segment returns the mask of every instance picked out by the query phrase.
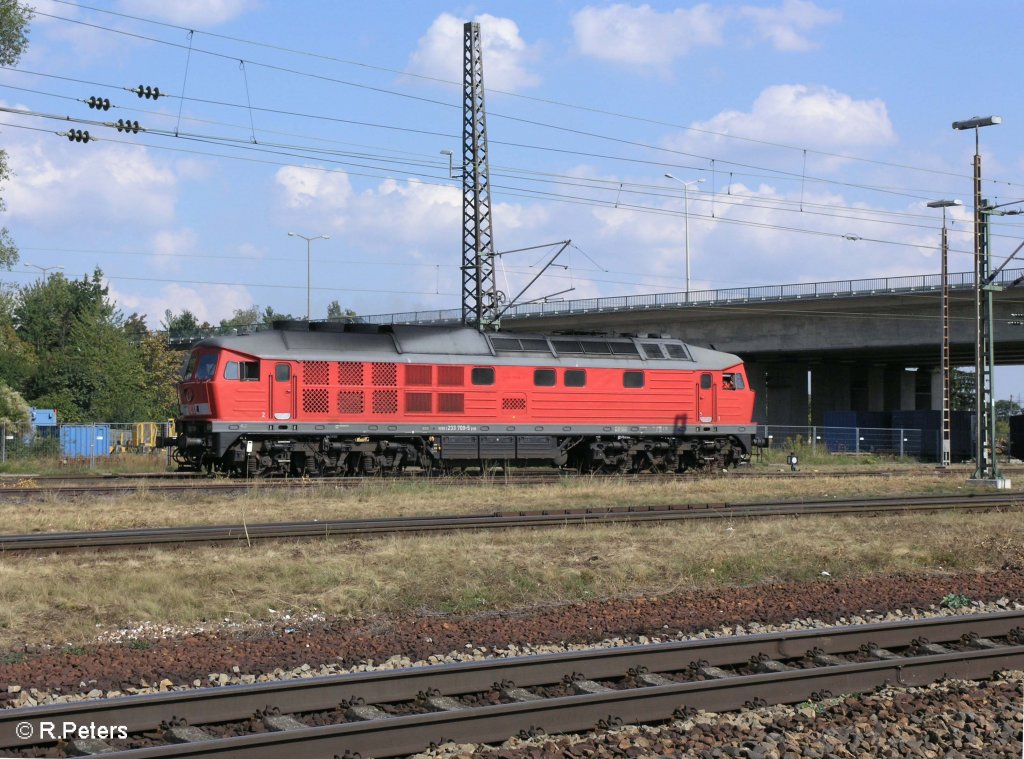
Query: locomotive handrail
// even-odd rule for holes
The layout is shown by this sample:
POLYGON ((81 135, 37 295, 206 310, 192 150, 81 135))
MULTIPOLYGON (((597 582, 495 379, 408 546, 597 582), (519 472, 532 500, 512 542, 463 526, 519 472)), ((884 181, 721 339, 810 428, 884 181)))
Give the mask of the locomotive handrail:
MULTIPOLYGON (((895 294, 925 290, 936 291, 941 287, 941 274, 923 274, 892 277, 771 285, 684 292, 656 293, 588 298, 584 299, 541 301, 513 306, 502 316, 505 321, 555 315, 596 313, 611 311, 714 306, 748 302, 782 301, 829 297, 857 297, 881 294, 895 294)), ((455 324, 461 322, 462 310, 455 308, 356 316, 355 321, 368 324, 455 324)), ((168 343, 175 345, 189 345, 203 338, 221 335, 244 334, 272 329, 269 324, 254 324, 241 326, 167 334, 168 343)), ((954 290, 973 288, 973 272, 958 272, 948 274, 949 287, 954 290)), ((996 278, 996 283, 1009 283, 1024 275, 1024 269, 1003 269, 996 278)))

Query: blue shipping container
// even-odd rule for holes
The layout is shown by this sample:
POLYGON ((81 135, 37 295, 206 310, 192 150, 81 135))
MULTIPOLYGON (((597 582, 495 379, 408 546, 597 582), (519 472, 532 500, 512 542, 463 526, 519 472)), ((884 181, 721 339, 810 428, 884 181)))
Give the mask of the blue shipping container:
POLYGON ((95 425, 63 425, 60 430, 61 449, 64 456, 71 458, 89 458, 110 456, 110 424, 97 424, 95 425))
POLYGON ((53 409, 41 409, 31 408, 31 423, 33 427, 53 426, 57 425, 56 416, 56 411, 53 409))

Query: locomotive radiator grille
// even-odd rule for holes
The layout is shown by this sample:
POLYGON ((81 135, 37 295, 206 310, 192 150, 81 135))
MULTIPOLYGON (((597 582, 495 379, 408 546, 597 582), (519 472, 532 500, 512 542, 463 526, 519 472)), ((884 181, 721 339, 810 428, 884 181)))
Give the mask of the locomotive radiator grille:
POLYGON ((439 413, 464 413, 464 395, 461 393, 438 393, 438 409, 439 413))
POLYGON ((397 365, 393 363, 372 363, 371 370, 372 385, 392 387, 397 386, 397 365))
POLYGON ((443 386, 464 386, 464 368, 460 366, 442 366, 438 366, 438 385, 443 386))
POLYGON ((405 384, 408 386, 432 386, 432 367, 428 365, 407 365, 405 368, 405 384))
POLYGON ((302 394, 302 407, 304 413, 323 414, 327 414, 330 412, 329 403, 329 390, 317 388, 315 389, 303 389, 302 394))
POLYGON ((342 386, 360 386, 364 384, 363 379, 364 375, 363 364, 359 362, 338 362, 338 384, 342 386))
POLYGON ((302 362, 303 380, 306 385, 330 385, 330 363, 325 361, 316 361, 314 362, 302 362))
POLYGON ((406 411, 409 413, 432 413, 432 397, 431 393, 425 392, 405 392, 405 399, 406 411))
POLYGON ((375 414, 398 414, 398 390, 374 390, 372 398, 372 412, 375 414))
POLYGON ((363 391, 340 391, 337 396, 338 414, 362 414, 365 408, 363 391))

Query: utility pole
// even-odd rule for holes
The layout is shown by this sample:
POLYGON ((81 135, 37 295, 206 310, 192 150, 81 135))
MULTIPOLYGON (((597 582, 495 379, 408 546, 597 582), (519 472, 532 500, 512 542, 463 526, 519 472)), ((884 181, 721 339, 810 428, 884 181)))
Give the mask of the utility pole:
POLYGON ((979 128, 1000 124, 1003 120, 998 115, 953 122, 952 128, 956 130, 975 130, 975 152, 973 162, 974 213, 974 278, 975 300, 975 451, 976 469, 968 483, 987 485, 1000 489, 1009 488, 1010 482, 999 474, 995 453, 994 387, 994 340, 992 314, 992 290, 1002 288, 991 284, 988 237, 988 204, 982 197, 981 158, 979 144, 979 128))
POLYGON ((464 59, 463 164, 462 169, 463 193, 462 317, 462 322, 482 331, 496 326, 499 302, 494 273, 494 251, 491 221, 491 205, 481 37, 479 23, 467 22, 464 26, 464 59))

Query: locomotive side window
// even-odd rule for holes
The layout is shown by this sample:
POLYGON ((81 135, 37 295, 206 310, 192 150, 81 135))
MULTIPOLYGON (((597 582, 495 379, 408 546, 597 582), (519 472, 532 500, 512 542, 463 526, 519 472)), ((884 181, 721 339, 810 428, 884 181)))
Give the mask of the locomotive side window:
POLYGON ((471 381, 473 385, 493 385, 495 381, 495 372, 493 367, 473 367, 471 375, 471 381))
POLYGON ((239 365, 237 361, 227 361, 225 367, 222 377, 226 380, 239 380, 239 365))
POLYGON ((713 384, 713 379, 712 375, 708 373, 703 373, 705 374, 701 374, 700 381, 700 387, 703 389, 711 389, 713 384))
POLYGON ((645 357, 649 359, 663 359, 664 357, 661 346, 656 343, 641 343, 641 348, 645 357))
POLYGON ((564 376, 564 383, 566 387, 586 387, 586 370, 566 370, 564 376))
POLYGON ((644 373, 641 371, 625 371, 623 374, 623 388, 644 388, 644 373))
POLYGON ((278 382, 286 382, 290 381, 290 365, 288 364, 279 363, 275 365, 275 380, 278 382))
POLYGON ((240 366, 240 379, 243 381, 259 381, 259 361, 243 361, 240 366))
POLYGON ((534 385, 540 387, 552 387, 556 385, 556 372, 552 369, 534 369, 534 385))

